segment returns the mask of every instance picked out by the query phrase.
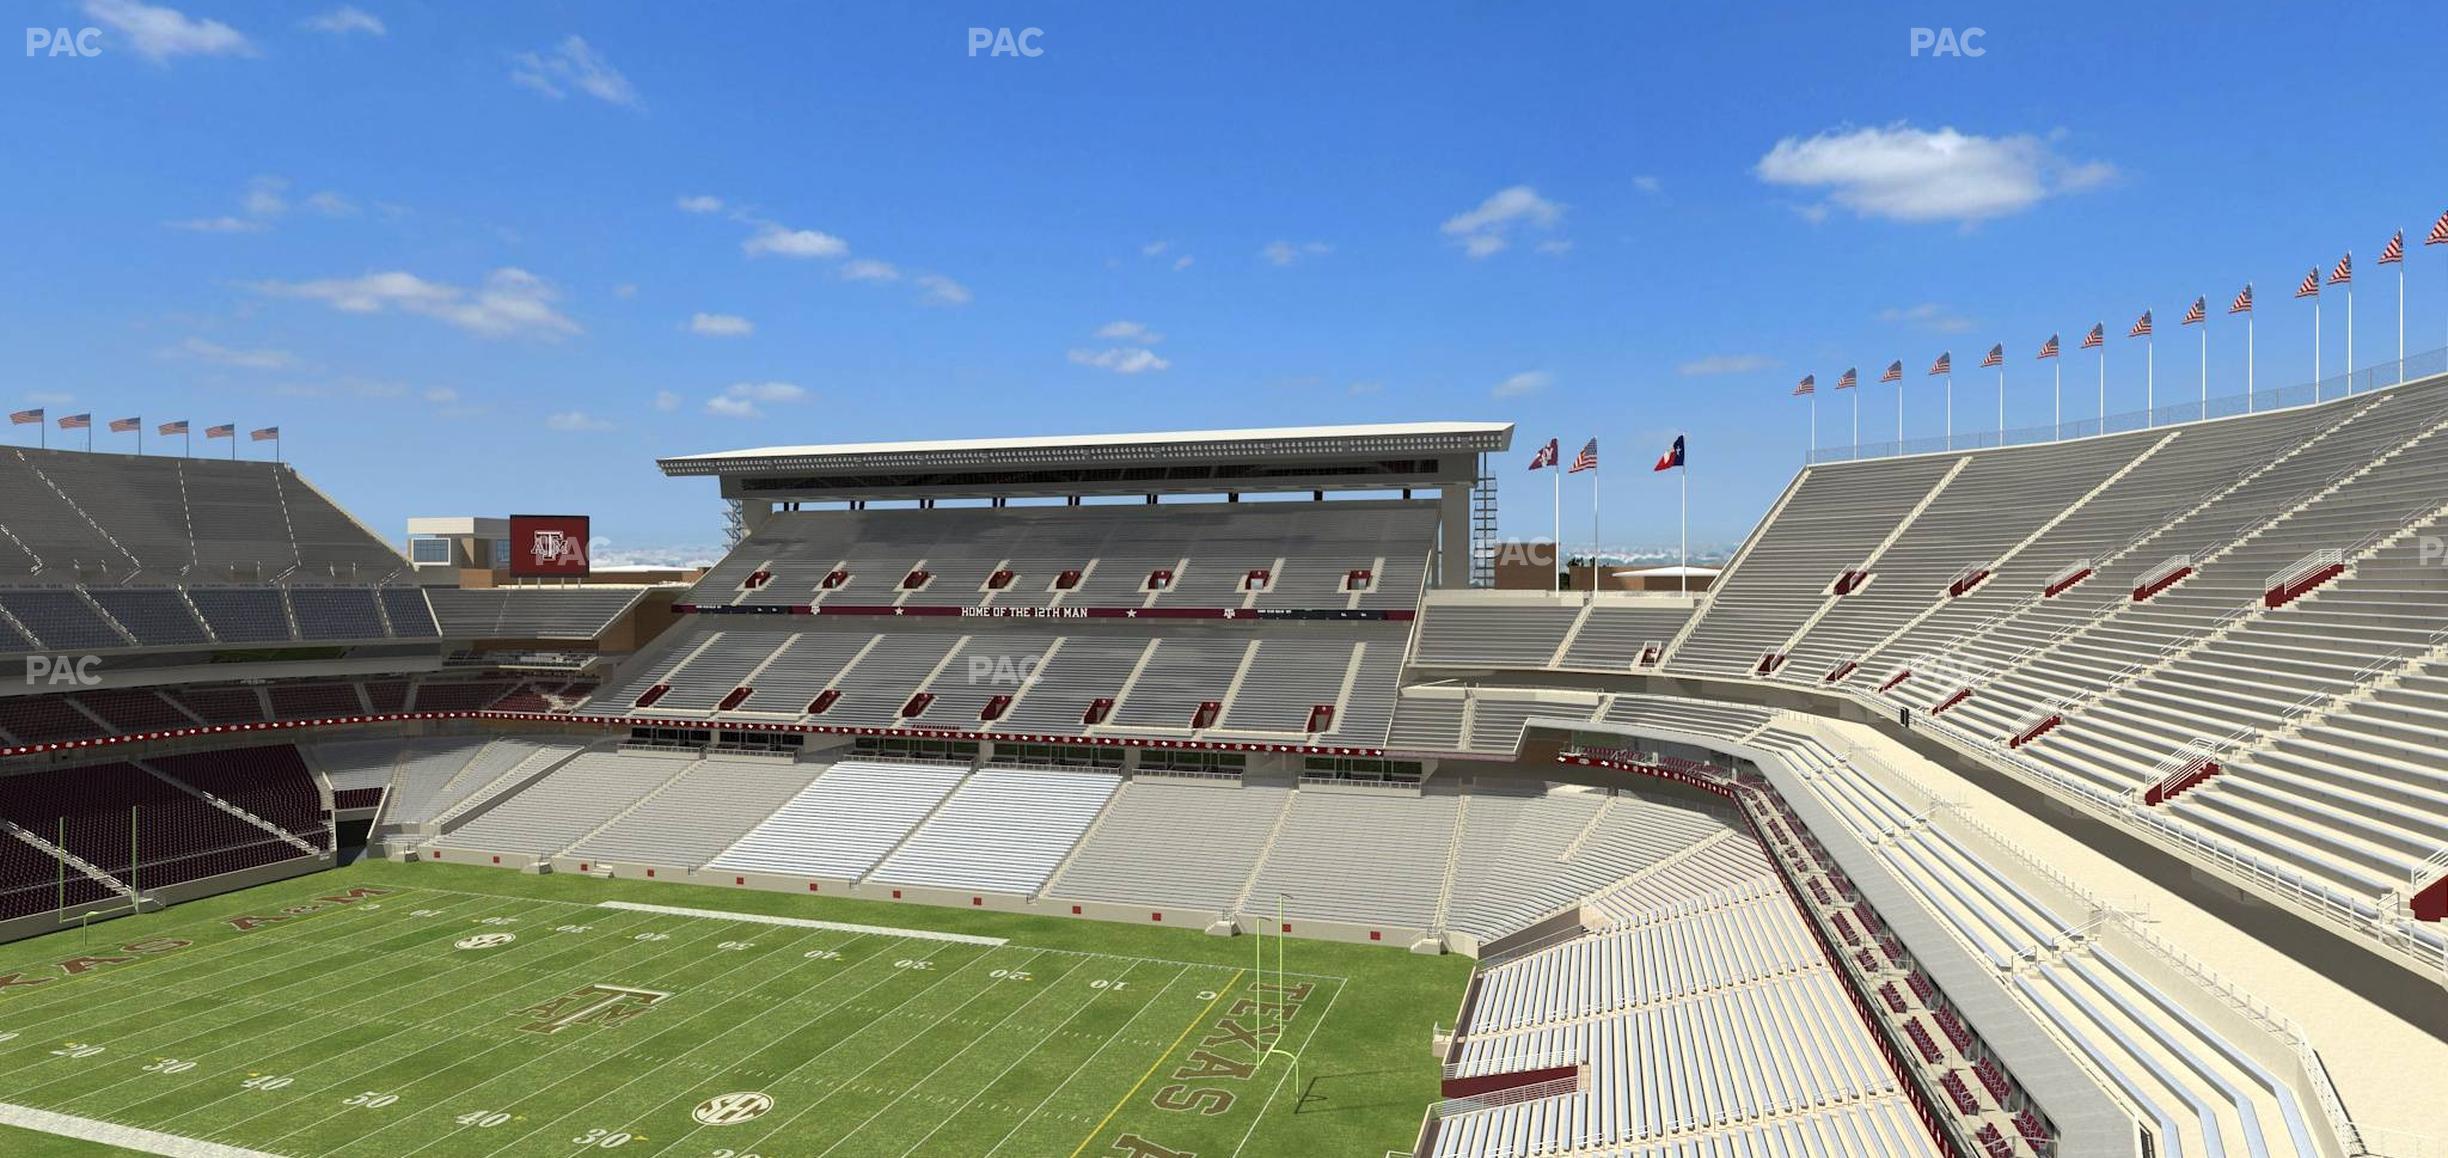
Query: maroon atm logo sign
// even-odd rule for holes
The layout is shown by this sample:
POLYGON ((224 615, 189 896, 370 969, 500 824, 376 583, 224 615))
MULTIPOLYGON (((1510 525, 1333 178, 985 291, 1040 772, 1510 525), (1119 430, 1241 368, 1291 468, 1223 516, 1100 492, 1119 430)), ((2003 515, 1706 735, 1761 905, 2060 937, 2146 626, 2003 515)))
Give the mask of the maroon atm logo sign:
POLYGON ((591 572, 588 554, 590 518, 583 515, 512 515, 510 521, 508 570, 513 577, 585 577, 591 572))

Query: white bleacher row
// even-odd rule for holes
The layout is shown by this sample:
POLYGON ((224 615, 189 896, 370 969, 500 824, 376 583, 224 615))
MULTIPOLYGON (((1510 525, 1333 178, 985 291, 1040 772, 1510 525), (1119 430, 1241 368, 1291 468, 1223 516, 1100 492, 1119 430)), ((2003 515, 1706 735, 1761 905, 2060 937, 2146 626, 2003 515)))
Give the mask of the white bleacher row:
POLYGON ((1590 904, 1609 925, 1619 928, 1688 911, 1744 902, 1764 896, 1782 894, 1782 888, 1765 853, 1747 833, 1729 832, 1727 836, 1694 846, 1689 851, 1593 898, 1590 904))
MULTIPOLYGON (((1591 1072, 1582 1092, 1455 1114, 1440 1122, 1435 1153, 1456 1156, 1537 1155, 1643 1142, 1688 1132, 1818 1111, 1895 1092, 1900 1088, 1833 974, 1822 964, 1819 969, 1498 1039, 1521 1047, 1524 1058, 1577 1052, 1591 1072)), ((1487 1065, 1500 1072, 1508 1067, 1492 1058, 1487 1065)))
POLYGON ((1647 644, 1663 645, 1674 639, 1693 612, 1693 603, 1683 597, 1602 595, 1594 605, 1585 596, 1569 594, 1527 600, 1518 593, 1434 592, 1422 604, 1411 662, 1422 667, 1545 667, 1561 647, 1563 667, 1620 670, 1636 667, 1647 644))
POLYGON ((1230 909, 1266 849, 1267 841, 1294 796, 1290 782, 1265 782, 1247 775, 1240 782, 1179 780, 1143 775, 1123 783, 1096 829, 1047 892, 1073 900, 1158 906, 1174 905, 1221 911, 1230 909))
POLYGON ((693 757, 648 753, 592 752, 579 755, 433 840, 434 847, 547 856, 566 848, 667 785, 695 764, 693 757))
POLYGON ((1734 834, 1730 819, 1688 804, 1556 786, 1539 795, 1524 797, 1474 788, 1470 795, 1444 927, 1491 940, 1669 861, 1698 844, 1734 834))
POLYGON ((634 810, 567 849, 566 854, 585 863, 620 862, 658 866, 695 867, 713 858, 792 799, 822 772, 823 766, 768 759, 726 759, 715 757, 699 761, 665 789, 634 810))
POLYGON ((1913 1158, 1938 1154, 1915 1118, 1909 1102, 1900 1094, 1867 1099, 1857 1104, 1684 1139, 1605 1151, 1606 1158, 1895 1158, 1913 1158))
POLYGON ((962 782, 967 770, 949 766, 845 761, 836 763, 773 814, 709 861, 707 867, 726 870, 850 879, 863 878, 962 782))
POLYGON ((2177 996, 2155 988, 2099 941, 2072 941, 2066 934, 2091 914, 2056 912, 1941 827, 1924 819, 1928 804, 1908 804, 1879 780, 1840 758, 1809 736, 1772 727, 1751 742, 1784 754, 1790 766, 1859 837, 1894 868, 1894 876, 1971 949, 2011 978, 2015 989, 2071 1049, 2114 1083, 2184 1152, 2310 1153, 2304 1098, 2194 1013, 2177 996))
POLYGON ((1034 895, 1104 808, 1120 780, 1101 773, 991 768, 978 770, 872 874, 875 881, 1034 895))
POLYGON ((331 642, 387 639, 435 639, 439 633, 423 593, 414 587, 280 586, 164 588, 0 585, 0 652, 40 649, 89 651, 234 643, 331 642))
POLYGON ((1433 502, 1364 501, 967 508, 776 513, 704 576, 688 597, 700 604, 895 604, 905 606, 1103 606, 1409 609, 1421 594, 1438 520, 1433 502), (1364 593, 1344 590, 1352 570, 1373 571, 1375 584, 1364 593), (1264 590, 1245 590, 1250 571, 1270 571, 1273 581, 1264 590), (1174 571, 1170 589, 1149 590, 1151 571, 1174 571), (1056 591, 1055 582, 1066 570, 1082 573, 1076 588, 1056 591), (988 580, 998 569, 1014 572, 1006 588, 989 590, 988 580), (904 590, 905 579, 918 570, 931 576, 919 590, 904 590), (772 578, 753 590, 743 586, 759 570, 772 578), (820 584, 837 569, 846 577, 832 589, 820 584))
POLYGON ((510 587, 496 588, 435 588, 426 592, 443 635, 455 639, 591 639, 600 634, 645 597, 649 587, 604 588, 510 587))
POLYGON ((1826 965, 1820 949, 1784 895, 1764 893, 1735 904, 1698 910, 1683 916, 1580 939, 1484 970, 1471 1028, 1478 1035, 1609 1013, 1826 965))
POLYGON ((1398 624, 1345 624, 1315 632, 1224 627, 1207 630, 1178 626, 1155 638, 1134 634, 1055 634, 1016 625, 970 631, 876 631, 827 623, 792 630, 727 627, 698 616, 594 701, 602 707, 648 719, 817 723, 830 726, 926 728, 1025 734, 1188 733, 1202 702, 1218 702, 1222 713, 1199 737, 1366 747, 1382 746, 1394 705, 1403 631, 1398 624), (1103 724, 1084 725, 1087 708, 1098 698, 1116 701, 1103 724), (1318 733, 1307 732, 1312 707, 1333 707, 1332 723, 1318 733), (1013 697, 998 720, 981 720, 983 711, 998 694, 1013 697), (717 710, 725 698, 744 685, 753 691, 728 712, 717 710), (840 694, 820 715, 806 711, 828 689, 840 694), (914 717, 901 714, 920 692, 935 697, 914 717), (646 708, 631 707, 658 684, 670 690, 646 708))

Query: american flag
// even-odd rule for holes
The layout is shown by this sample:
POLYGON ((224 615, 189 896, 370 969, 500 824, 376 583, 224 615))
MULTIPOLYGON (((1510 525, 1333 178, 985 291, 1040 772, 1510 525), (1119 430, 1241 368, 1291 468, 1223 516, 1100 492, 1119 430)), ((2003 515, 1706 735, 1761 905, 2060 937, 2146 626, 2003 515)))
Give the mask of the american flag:
POLYGON ((205 432, 206 439, 219 439, 228 438, 235 439, 235 429, 234 424, 208 426, 205 432))
POLYGON ((1566 473, 1577 473, 1587 470, 1595 470, 1598 465, 1598 441, 1593 436, 1578 454, 1566 473))
POLYGON ((141 425, 141 419, 137 417, 131 417, 111 421, 108 425, 108 429, 114 433, 123 433, 139 431, 141 425))
POLYGON ((2129 331, 2128 337, 2147 336, 2153 334, 2153 317, 2151 311, 2146 310, 2137 320, 2129 331))
POLYGON ((1815 375, 1805 375, 1791 392, 1795 396, 1802 396, 1815 394, 1815 375))
POLYGON ((1984 368, 2001 366, 2004 360, 2003 348, 2002 344, 1993 345, 1991 350, 1985 355, 1980 365, 1984 368))
POLYGON ((2434 225, 2427 236, 2425 244, 2430 245, 2448 244, 2448 212, 2444 212, 2438 221, 2434 225))
POLYGON ((44 420, 46 410, 39 408, 13 412, 10 416, 10 422, 14 425, 39 424, 44 420))
POLYGON ((58 426, 62 429, 89 429, 92 424, 91 413, 74 415, 64 416, 58 420, 58 426))
POLYGON ((2404 256, 2403 234, 2401 229, 2393 235, 2374 264, 2401 264, 2404 256))
POLYGON ((186 419, 164 423, 157 427, 157 433, 162 436, 177 435, 184 435, 190 433, 190 424, 186 419))
POLYGON ((276 426, 253 430, 250 434, 250 440, 255 441, 277 441, 280 436, 280 429, 276 426))
POLYGON ((2253 309, 2253 292, 2252 287, 2249 282, 2239 293, 2231 304, 2228 313, 2233 314, 2250 314, 2253 309))
POLYGON ((1942 352, 1927 373, 1931 376, 1935 376, 1951 374, 1951 352, 1942 352))
POLYGON ((2293 296, 2298 299, 2309 297, 2318 297, 2320 290, 2320 272, 2317 266, 2308 272, 2306 277, 2299 285, 2293 296))
POLYGON ((1902 362, 1898 360, 1891 363, 1889 367, 1883 372, 1879 380, 1881 382, 1900 382, 1903 376, 1902 362))
POLYGON ((2350 284, 2352 280, 2351 257, 2351 251, 2341 258, 2328 277, 2328 284, 2350 284))
POLYGON ((1856 388, 1858 383, 1857 374, 1855 368, 1848 368, 1840 377, 1834 388, 1838 390, 1844 390, 1856 388))
POLYGON ((2191 305, 2182 319, 2179 325, 2189 325, 2203 323, 2206 319, 2206 297, 2198 295, 2196 301, 2191 305))
POLYGON ((2041 359, 2057 358, 2060 353, 2060 341, 2058 335, 2053 334, 2045 341, 2036 358, 2041 359))
POLYGON ((2080 348, 2087 349, 2100 347, 2104 345, 2104 322, 2094 325, 2080 344, 2080 348))
MULTIPOLYGON (((1528 468, 1533 471, 1558 466, 1560 455, 1559 439, 1552 439, 1536 452, 1528 468)), ((228 428, 216 428, 225 430, 228 428)))

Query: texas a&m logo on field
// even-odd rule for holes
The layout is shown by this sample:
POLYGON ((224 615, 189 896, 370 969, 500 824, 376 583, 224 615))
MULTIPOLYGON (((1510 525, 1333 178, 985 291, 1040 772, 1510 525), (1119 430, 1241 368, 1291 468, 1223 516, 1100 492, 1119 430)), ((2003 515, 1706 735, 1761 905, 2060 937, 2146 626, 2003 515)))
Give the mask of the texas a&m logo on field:
POLYGON ((670 993, 606 984, 589 984, 517 1012, 531 1021, 518 1027, 526 1031, 549 1035, 574 1026, 591 1025, 603 1028, 617 1027, 669 997, 670 993))

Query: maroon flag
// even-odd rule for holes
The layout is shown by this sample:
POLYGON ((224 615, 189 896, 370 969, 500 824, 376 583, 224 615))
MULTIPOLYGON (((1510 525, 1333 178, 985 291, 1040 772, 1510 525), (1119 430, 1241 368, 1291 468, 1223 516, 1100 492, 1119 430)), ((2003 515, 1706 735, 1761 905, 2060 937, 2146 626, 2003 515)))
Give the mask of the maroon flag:
POLYGON ((1856 389, 1858 383, 1856 369, 1848 368, 1840 377, 1833 389, 1838 390, 1856 389))
POLYGON ((2404 255, 2403 234, 2401 230, 2394 234, 2376 261, 2380 265, 2402 263, 2404 255))
POLYGON ((1593 437, 1580 451, 1566 473, 1579 473, 1586 470, 1595 470, 1598 465, 1598 440, 1593 437))
POLYGON ((2058 335, 2053 334, 2046 341, 2037 355, 2037 359, 2046 359, 2055 358, 2060 355, 2060 343, 2058 335))
POLYGON ((1793 396, 1803 396, 1815 394, 1815 375, 1806 374, 1792 391, 1793 396))
POLYGON ((2129 331, 2128 338, 2135 337, 2150 336, 2153 332, 2153 319, 2151 311, 2146 310, 2137 320, 2129 331))
POLYGON ((280 436, 280 429, 276 426, 254 430, 250 432, 250 440, 255 441, 277 441, 280 436))
POLYGON ((1942 352, 1927 373, 1931 376, 1951 374, 1951 352, 1942 352))
POLYGON ((2253 307, 2253 292, 2252 287, 2249 282, 2239 293, 2231 304, 2228 313, 2233 314, 2251 314, 2253 307))
POLYGON ((157 427, 157 434, 162 436, 177 435, 185 435, 190 433, 190 423, 186 420, 179 420, 171 422, 164 423, 157 427))
POLYGON ((235 439, 235 429, 234 424, 208 426, 205 432, 206 439, 235 439))
POLYGON ((2181 320, 2179 325, 2189 325, 2203 323, 2206 319, 2206 296, 2197 296, 2196 300, 2189 308, 2181 320))
POLYGON ((2306 277, 2299 285, 2293 296, 2298 299, 2309 297, 2318 297, 2320 290, 2320 272, 2316 266, 2308 272, 2306 277))
POLYGON ((1560 459, 1559 439, 1552 439, 1537 451, 1528 468, 1533 471, 1558 466, 1560 459))
POLYGON ((90 413, 65 416, 58 420, 58 426, 62 429, 90 429, 92 422, 90 413))
POLYGON ((1882 374, 1879 380, 1881 382, 1900 382, 1903 376, 1902 362, 1898 360, 1893 362, 1882 374))
POLYGON ((1983 368, 2002 366, 2004 358, 2002 343, 1994 345, 1991 350, 1984 357, 1980 365, 1983 368))
POLYGON ((108 425, 109 432, 118 433, 137 432, 141 426, 141 418, 131 417, 111 421, 108 425))
POLYGON ((45 417, 45 410, 39 408, 13 412, 10 416, 10 422, 14 425, 39 424, 43 422, 45 417))
POLYGON ((2343 256, 2333 269, 2327 280, 2328 284, 2334 285, 2341 284, 2350 284, 2352 280, 2351 257, 2351 251, 2343 256))

